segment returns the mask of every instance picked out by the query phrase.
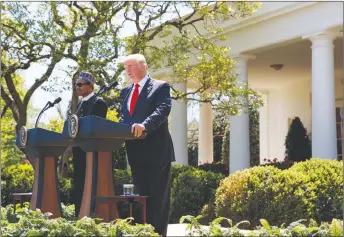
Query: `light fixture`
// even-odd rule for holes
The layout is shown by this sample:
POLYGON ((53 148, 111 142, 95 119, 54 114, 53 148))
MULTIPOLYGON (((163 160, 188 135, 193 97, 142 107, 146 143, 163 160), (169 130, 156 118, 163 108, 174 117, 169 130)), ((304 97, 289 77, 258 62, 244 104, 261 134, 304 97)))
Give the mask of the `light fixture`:
POLYGON ((285 65, 281 64, 274 64, 270 65, 271 68, 276 71, 280 71, 283 67, 285 65))

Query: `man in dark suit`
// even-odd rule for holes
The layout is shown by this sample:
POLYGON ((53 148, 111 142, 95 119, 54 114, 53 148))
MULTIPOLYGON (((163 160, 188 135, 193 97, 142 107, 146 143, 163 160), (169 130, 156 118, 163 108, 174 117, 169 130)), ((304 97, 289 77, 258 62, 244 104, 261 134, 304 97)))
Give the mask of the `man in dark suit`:
POLYGON ((155 80, 150 77, 147 70, 147 64, 144 56, 139 54, 136 54, 127 56, 124 62, 126 72, 133 83, 121 90, 122 107, 121 122, 127 124, 131 125, 131 130, 136 137, 140 137, 143 131, 147 132, 145 139, 129 140, 126 143, 126 149, 135 187, 138 194, 142 196, 148 196, 147 211, 147 223, 152 224, 157 232, 166 237, 169 216, 170 202, 171 176, 171 162, 175 161, 174 149, 171 137, 168 128, 168 119, 171 109, 170 87, 167 82, 155 80))
MULTIPOLYGON (((107 112, 107 106, 105 102, 100 98, 95 95, 93 91, 94 89, 95 80, 94 76, 90 73, 86 72, 81 72, 80 76, 75 84, 78 96, 82 96, 82 100, 78 103, 76 115, 80 117, 92 115, 101 117, 106 118, 107 112)), ((86 169, 86 154, 81 148, 77 147, 73 147, 73 169, 74 167, 73 177, 71 199, 75 206, 75 216, 78 217, 81 205, 82 198, 84 186, 85 177, 86 169)))

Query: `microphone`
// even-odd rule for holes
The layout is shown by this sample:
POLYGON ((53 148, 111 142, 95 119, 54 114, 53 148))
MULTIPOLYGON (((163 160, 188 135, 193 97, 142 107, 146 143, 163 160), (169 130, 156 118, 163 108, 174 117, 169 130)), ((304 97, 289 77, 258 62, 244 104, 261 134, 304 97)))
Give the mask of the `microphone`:
POLYGON ((51 106, 52 107, 56 104, 57 104, 62 100, 61 97, 57 97, 59 98, 55 99, 51 106))
POLYGON ((119 82, 115 81, 110 84, 111 85, 105 86, 105 85, 101 87, 102 88, 98 91, 97 96, 98 96, 109 91, 111 89, 112 89, 118 85, 118 83, 119 82))
POLYGON ((37 128, 38 124, 39 121, 41 116, 43 113, 44 112, 55 105, 56 104, 57 104, 62 100, 61 97, 59 97, 55 99, 53 103, 52 104, 49 100, 48 102, 44 107, 40 113, 37 119, 35 124, 35 128, 37 128))
POLYGON ((115 81, 113 82, 108 86, 106 87, 105 92, 106 92, 115 87, 119 84, 117 83, 119 82, 115 81))

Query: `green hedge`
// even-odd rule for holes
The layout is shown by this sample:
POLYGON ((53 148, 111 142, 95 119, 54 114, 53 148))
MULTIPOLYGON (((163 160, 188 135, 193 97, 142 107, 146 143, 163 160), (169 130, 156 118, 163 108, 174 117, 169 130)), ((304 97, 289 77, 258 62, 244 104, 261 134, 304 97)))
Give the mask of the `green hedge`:
POLYGON ((318 159, 313 159, 300 163, 296 163, 292 168, 285 170, 281 170, 271 166, 255 167, 234 173, 222 181, 216 193, 216 216, 221 216, 229 218, 236 222, 247 220, 251 222, 251 226, 256 226, 263 217, 270 223, 274 225, 289 224, 294 221, 301 219, 314 219, 319 222, 332 220, 332 218, 341 218, 343 211, 342 203, 343 197, 342 189, 343 181, 343 163, 338 161, 318 159))
POLYGON ((1 188, 1 205, 4 206, 12 202, 13 198, 12 200, 11 194, 17 192, 31 192, 33 184, 34 178, 34 172, 32 166, 29 164, 15 164, 2 169, 1 176, 2 183, 1 188))
POLYGON ((307 175, 312 183, 314 183, 316 187, 315 192, 314 207, 312 211, 314 218, 318 221, 331 221, 333 217, 342 217, 343 213, 343 161, 336 161, 324 159, 312 159, 308 161, 296 163, 289 169, 307 175))
POLYGON ((224 178, 224 175, 218 173, 214 173, 210 171, 205 171, 194 168, 182 172, 173 180, 171 198, 171 202, 170 223, 178 223, 180 217, 184 215, 197 215, 201 213, 203 206, 214 201, 215 192, 219 184, 220 180, 224 178))
MULTIPOLYGON (((2 182, 1 187, 1 205, 5 206, 12 203, 13 198, 11 195, 12 193, 27 192, 32 192, 32 190, 34 179, 34 170, 30 164, 16 164, 2 169, 1 178, 2 182)), ((71 183, 71 178, 63 178, 59 176, 58 179, 58 187, 60 194, 60 198, 61 202, 68 204, 70 199, 71 183)))
MULTIPOLYGON (((181 215, 192 213, 200 213, 202 208, 210 199, 214 200, 215 195, 215 191, 221 178, 224 178, 219 174, 214 174, 210 172, 201 171, 196 168, 190 166, 174 165, 172 167, 172 194, 171 200, 173 207, 178 211, 171 214, 171 221, 178 222, 181 215), (193 207, 190 206, 182 200, 186 197, 190 197, 194 196, 192 190, 196 190, 200 192, 202 197, 200 198, 198 202, 195 202, 193 207), (188 179, 182 189, 184 179, 188 179), (193 189, 189 189, 187 185, 192 185, 193 189), (182 192, 176 191, 181 189, 182 192)), ((31 192, 32 189, 34 173, 31 165, 27 164, 17 164, 3 169, 2 176, 1 190, 2 200, 2 207, 12 203, 12 199, 11 194, 15 192, 31 192)), ((132 179, 130 170, 122 170, 114 169, 114 185, 116 195, 121 195, 123 192, 123 184, 132 183, 132 179)), ((70 204, 71 183, 71 179, 59 177, 58 182, 58 186, 61 202, 65 204, 70 204)), ((123 203, 119 207, 119 216, 122 218, 126 218, 129 213, 129 206, 123 203)), ((133 215, 136 221, 140 221, 142 217, 141 214, 140 205, 134 203, 133 210, 133 215)))

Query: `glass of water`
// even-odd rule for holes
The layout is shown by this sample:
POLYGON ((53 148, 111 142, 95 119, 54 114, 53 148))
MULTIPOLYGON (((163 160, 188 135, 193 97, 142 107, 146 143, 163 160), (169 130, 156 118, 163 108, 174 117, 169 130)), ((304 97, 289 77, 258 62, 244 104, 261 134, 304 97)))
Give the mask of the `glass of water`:
POLYGON ((134 192, 134 185, 132 184, 124 184, 123 187, 123 192, 124 196, 131 196, 135 195, 134 192))

